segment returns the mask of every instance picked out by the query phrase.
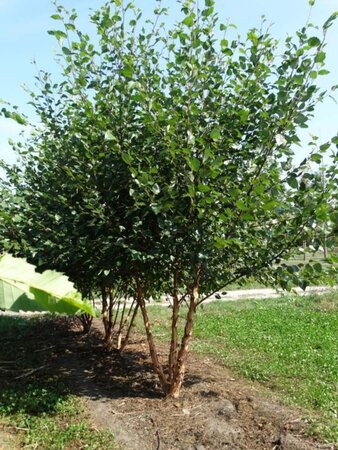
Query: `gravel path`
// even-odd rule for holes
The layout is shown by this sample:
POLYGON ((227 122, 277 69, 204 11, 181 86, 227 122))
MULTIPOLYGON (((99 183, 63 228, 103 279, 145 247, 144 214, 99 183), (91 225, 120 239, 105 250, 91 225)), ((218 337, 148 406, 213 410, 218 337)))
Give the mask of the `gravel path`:
MULTIPOLYGON (((283 296, 290 295, 290 293, 280 289, 278 290, 271 288, 261 288, 257 289, 246 289, 223 291, 216 293, 204 301, 203 304, 218 300, 227 301, 234 301, 246 299, 260 299, 275 298, 283 296)), ((296 288, 292 291, 299 295, 322 294, 328 292, 333 291, 338 293, 338 286, 333 287, 325 286, 314 286, 312 287, 308 287, 305 292, 300 288, 296 288)), ((35 315, 47 314, 44 312, 19 312, 21 313, 0 310, 0 315, 35 315)), ((163 296, 160 301, 150 301, 149 304, 167 306, 172 297, 169 296, 163 296)), ((101 307, 101 302, 98 299, 96 306, 99 310, 101 307)), ((131 300, 126 303, 131 304, 131 300)))
MULTIPOLYGON (((289 292, 284 291, 280 289, 276 290, 271 288, 260 288, 258 289, 244 289, 227 291, 222 293, 220 292, 215 294, 204 302, 207 303, 212 301, 219 300, 234 301, 244 299, 253 299, 276 298, 285 295, 289 295, 289 292)), ((322 294, 326 292, 333 291, 338 292, 338 288, 336 285, 334 288, 326 286, 314 286, 312 287, 308 287, 305 292, 300 288, 295 288, 293 291, 299 295, 322 294)))

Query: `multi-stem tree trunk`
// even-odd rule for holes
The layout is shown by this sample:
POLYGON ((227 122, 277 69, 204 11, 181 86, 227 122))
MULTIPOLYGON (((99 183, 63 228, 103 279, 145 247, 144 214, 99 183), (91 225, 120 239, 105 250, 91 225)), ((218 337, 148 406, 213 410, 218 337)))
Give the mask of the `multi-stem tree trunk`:
POLYGON ((88 334, 91 328, 92 322, 94 317, 86 313, 85 313, 78 316, 77 316, 82 325, 84 334, 88 334))
POLYGON ((174 368, 174 372, 173 377, 171 381, 169 391, 169 395, 175 398, 179 397, 180 392, 184 378, 186 367, 186 362, 188 354, 190 342, 192 337, 192 331, 194 318, 196 311, 196 305, 198 300, 199 286, 201 274, 201 270, 200 267, 197 267, 194 282, 191 290, 189 306, 188 311, 186 318, 184 333, 182 339, 176 362, 174 368))
POLYGON ((130 337, 139 306, 134 299, 127 312, 127 298, 121 299, 121 294, 119 291, 115 291, 110 287, 102 287, 102 317, 104 328, 104 339, 106 347, 109 351, 114 348, 122 352, 126 346, 130 337), (124 331, 125 331, 125 335, 123 336, 124 331), (121 310, 121 304, 123 305, 121 310))
POLYGON ((173 306, 171 345, 170 345, 168 371, 170 375, 166 375, 160 362, 153 337, 145 302, 141 281, 139 276, 135 276, 137 295, 137 301, 142 313, 149 348, 153 366, 155 371, 166 394, 175 398, 179 397, 180 392, 184 378, 186 366, 186 361, 192 334, 193 323, 198 300, 199 286, 201 274, 201 268, 197 267, 193 284, 191 288, 189 305, 186 319, 184 333, 178 350, 178 334, 177 330, 180 304, 178 296, 178 281, 179 273, 176 269, 174 275, 173 306))

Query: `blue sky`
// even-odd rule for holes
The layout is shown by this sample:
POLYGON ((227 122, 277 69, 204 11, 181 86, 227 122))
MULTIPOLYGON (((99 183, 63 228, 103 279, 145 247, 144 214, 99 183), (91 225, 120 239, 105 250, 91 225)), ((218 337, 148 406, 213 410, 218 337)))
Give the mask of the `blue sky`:
MULTIPOLYGON (((27 106, 28 97, 22 87, 23 84, 33 87, 36 70, 31 61, 35 59, 39 68, 55 73, 58 69, 54 61, 57 44, 53 37, 47 34, 47 30, 55 28, 55 23, 49 16, 54 13, 54 6, 50 0, 0 0, 0 98, 19 106, 22 111, 29 114, 30 111, 27 106)), ((260 25, 262 14, 273 24, 272 32, 275 37, 282 38, 298 29, 307 22, 309 14, 308 0, 216 0, 216 7, 223 22, 229 21, 237 25, 240 33, 244 34, 249 28, 260 25)), ((301 135, 304 149, 298 151, 297 159, 302 158, 306 151, 309 133, 317 135, 324 141, 338 133, 338 105, 328 99, 325 103, 318 106, 315 119, 311 122, 311 127, 301 135)), ((338 83, 338 22, 330 30, 327 41, 327 66, 330 74, 319 81, 324 88, 338 83)), ((16 139, 21 128, 12 121, 0 118, 0 157, 9 162, 13 161, 13 155, 8 142, 9 138, 16 139)), ((78 24, 81 29, 90 30, 88 14, 90 8, 96 9, 102 4, 103 0, 63 0, 59 1, 67 8, 76 8, 79 14, 78 24)), ((311 14, 311 22, 320 25, 332 13, 338 9, 338 0, 317 0, 311 14)), ((154 0, 136 0, 137 5, 143 10, 145 16, 150 14, 155 4, 154 0)), ((178 17, 179 10, 176 0, 163 0, 164 4, 170 7, 172 20, 178 17)))

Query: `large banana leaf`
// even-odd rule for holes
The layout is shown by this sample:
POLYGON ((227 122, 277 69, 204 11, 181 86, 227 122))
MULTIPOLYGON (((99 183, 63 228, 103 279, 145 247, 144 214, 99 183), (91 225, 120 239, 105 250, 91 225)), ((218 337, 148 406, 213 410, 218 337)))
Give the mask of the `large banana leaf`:
POLYGON ((6 254, 0 257, 0 309, 15 311, 45 311, 68 314, 72 315, 86 312, 91 315, 96 315, 90 304, 81 300, 81 297, 67 277, 55 271, 46 271, 41 274, 36 272, 34 266, 26 262, 26 259, 16 258, 6 254))

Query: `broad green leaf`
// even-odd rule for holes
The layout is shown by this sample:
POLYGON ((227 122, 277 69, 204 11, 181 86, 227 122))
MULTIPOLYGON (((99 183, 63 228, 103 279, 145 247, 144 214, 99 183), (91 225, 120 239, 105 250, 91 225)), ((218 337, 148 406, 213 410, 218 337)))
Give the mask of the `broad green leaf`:
POLYGON ((123 160, 126 164, 130 164, 132 162, 133 158, 129 154, 124 152, 123 154, 122 152, 122 156, 121 154, 123 160))
POLYGON ((194 157, 189 160, 189 164, 191 168, 194 172, 197 172, 199 169, 201 164, 200 163, 199 159, 194 157))
POLYGON ((228 245, 228 241, 225 239, 221 237, 216 237, 214 240, 214 247, 217 249, 223 249, 227 247, 228 245))
POLYGON ((72 53, 70 49, 66 47, 62 47, 62 52, 66 55, 71 55, 71 53, 72 53))
POLYGON ((313 267, 316 272, 321 273, 323 269, 322 270, 322 265, 319 263, 315 263, 313 267))
POLYGON ((316 55, 315 60, 315 62, 318 63, 323 63, 326 57, 326 53, 322 51, 321 51, 316 55))
POLYGON ((319 153, 315 153, 313 154, 312 154, 310 158, 311 160, 311 161, 315 162, 319 164, 322 162, 322 155, 318 154, 319 153))
POLYGON ((132 67, 128 65, 127 65, 121 70, 121 74, 125 76, 127 78, 132 78, 134 72, 132 67))
POLYGON ((247 208, 246 203, 242 200, 237 200, 236 202, 236 206, 241 210, 246 210, 247 208))
POLYGON ((118 140, 116 138, 110 130, 109 130, 105 132, 105 140, 108 141, 114 141, 118 140))
POLYGON ((308 42, 309 46, 314 47, 318 47, 321 43, 320 39, 317 37, 312 37, 310 38, 309 38, 308 42))
POLYGON ((210 135, 211 139, 216 140, 220 139, 221 133, 219 128, 215 128, 211 131, 210 135))
POLYGON ((195 18, 195 14, 193 13, 188 16, 186 17, 185 18, 182 23, 189 27, 192 27, 194 24, 195 18))
POLYGON ((289 186, 295 189, 299 188, 298 187, 298 182, 296 177, 290 177, 287 180, 287 184, 288 182, 289 186))
POLYGON ((58 14, 55 14, 51 15, 51 18, 54 20, 63 20, 62 16, 61 16, 58 14))
POLYGON ((93 308, 87 303, 81 300, 81 296, 74 288, 73 284, 64 275, 54 271, 46 271, 41 274, 36 272, 34 266, 28 263, 23 259, 19 258, 15 258, 9 255, 3 255, 0 260, 0 308, 13 311, 18 311, 22 310, 29 311, 45 311, 68 314, 76 314, 85 312, 92 315, 95 315, 93 308))

